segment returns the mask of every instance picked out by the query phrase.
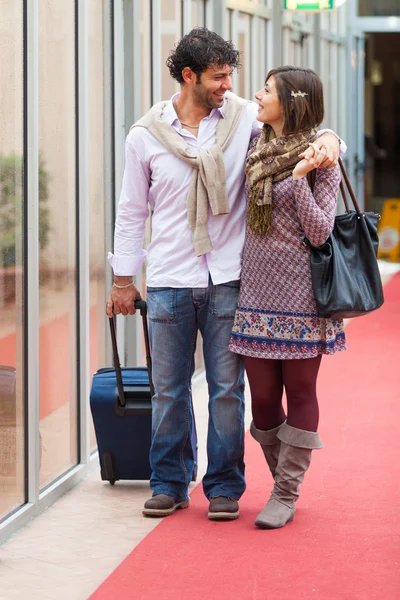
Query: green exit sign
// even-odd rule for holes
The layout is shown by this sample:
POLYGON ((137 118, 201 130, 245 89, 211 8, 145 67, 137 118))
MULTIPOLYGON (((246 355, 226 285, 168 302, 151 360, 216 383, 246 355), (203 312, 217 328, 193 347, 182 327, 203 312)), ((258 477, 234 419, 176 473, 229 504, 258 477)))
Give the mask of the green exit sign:
POLYGON ((284 10, 301 11, 310 11, 319 12, 333 10, 335 9, 335 0, 321 0, 317 1, 305 0, 283 0, 283 6, 284 10))

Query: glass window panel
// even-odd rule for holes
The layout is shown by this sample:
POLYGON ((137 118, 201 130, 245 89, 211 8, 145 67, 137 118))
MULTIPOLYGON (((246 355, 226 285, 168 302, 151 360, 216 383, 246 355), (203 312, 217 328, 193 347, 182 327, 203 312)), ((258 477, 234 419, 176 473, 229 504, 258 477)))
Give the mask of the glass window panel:
POLYGON ((2 120, 0 140, 0 520, 8 513, 25 502, 24 473, 24 419, 23 306, 24 302, 23 287, 23 106, 23 2, 19 1, 0 0, 0 113, 7 117, 2 120))
POLYGON ((250 98, 250 79, 251 75, 250 66, 250 16, 244 13, 239 13, 238 22, 238 49, 240 53, 242 67, 238 70, 238 88, 237 92, 239 96, 246 98, 250 98))
MULTIPOLYGON (((345 138, 346 133, 347 113, 347 103, 342 101, 343 95, 343 91, 340 85, 335 85, 336 93, 336 102, 338 114, 338 128, 337 132, 341 137, 345 138)), ((337 65, 336 82, 341 82, 343 79, 343 66, 346 61, 346 48, 344 44, 338 47, 339 56, 338 57, 337 65)))
POLYGON ((331 33, 337 34, 339 33, 339 29, 338 12, 336 11, 331 13, 330 14, 330 29, 329 29, 331 33))
MULTIPOLYGON (((257 27, 258 39, 257 41, 260 49, 259 66, 260 66, 258 75, 257 76, 257 80, 255 83, 255 90, 252 90, 253 94, 261 88, 264 83, 265 78, 267 74, 267 32, 268 21, 261 18, 257 18, 257 27)), ((255 99, 252 97, 253 101, 255 99)))
POLYGON ((141 80, 140 84, 141 96, 141 113, 143 114, 149 110, 151 106, 151 71, 150 67, 151 61, 150 49, 151 51, 150 32, 150 2, 147 0, 141 0, 140 15, 140 47, 141 69, 141 80))
MULTIPOLYGON (((106 322, 105 313, 106 294, 104 273, 106 252, 105 243, 105 206, 104 183, 105 147, 104 132, 104 90, 105 82, 103 14, 104 7, 103 3, 99 6, 98 0, 88 0, 88 71, 89 75, 88 84, 88 100, 90 109, 88 115, 88 134, 90 145, 90 157, 88 165, 89 218, 90 268, 90 374, 106 364, 105 351, 105 326, 106 322)), ((91 420, 90 439, 91 448, 96 447, 96 440, 92 421, 91 420)))
POLYGON ((400 5, 399 0, 358 0, 358 12, 359 16, 376 16, 381 17, 400 16, 400 5))
MULTIPOLYGON (((152 74, 150 69, 151 61, 150 7, 148 0, 141 0, 141 20, 140 29, 142 77, 141 82, 141 113, 143 114, 151 108, 151 78, 152 74)), ((151 216, 146 220, 144 239, 144 248, 147 248, 151 239, 151 216)), ((142 297, 145 297, 146 283, 146 276, 147 262, 143 261, 142 272, 141 290, 142 297)), ((142 365, 146 365, 146 355, 144 342, 139 350, 138 364, 142 365)), ((142 327, 138 317, 137 322, 137 327, 142 327)))
POLYGON ((312 39, 310 35, 305 35, 302 40, 302 42, 300 46, 301 52, 301 61, 299 66, 302 66, 307 68, 311 68, 311 41, 312 39))
POLYGON ((39 138, 41 194, 42 198, 39 220, 40 233, 40 267, 39 282, 40 330, 39 334, 40 354, 40 429, 42 440, 42 450, 40 470, 40 483, 42 487, 48 484, 78 462, 77 419, 77 382, 76 261, 76 218, 75 95, 75 21, 73 0, 39 0, 39 138))
POLYGON ((324 117, 323 126, 330 127, 331 116, 330 112, 331 108, 329 98, 330 100, 330 78, 329 74, 330 64, 330 43, 322 38, 320 46, 321 63, 324 67, 319 74, 323 84, 324 94, 324 117))
POLYGON ((325 78, 324 93, 324 99, 325 109, 327 117, 327 121, 330 127, 335 128, 334 121, 333 107, 331 102, 332 96, 332 76, 335 74, 331 72, 333 67, 332 62, 332 58, 333 44, 329 42, 326 47, 326 62, 323 64, 326 65, 326 69, 327 73, 325 78))
POLYGON ((285 26, 282 30, 282 53, 283 57, 282 64, 287 65, 292 64, 292 62, 290 54, 290 40, 289 31, 285 26))
POLYGON ((329 31, 329 13, 321 13, 320 16, 321 30, 324 31, 329 31))
POLYGON ((289 43, 289 60, 288 64, 295 66, 300 66, 301 64, 301 49, 300 44, 299 44, 295 41, 292 38, 289 43))
POLYGON ((303 13, 304 17, 304 24, 307 25, 314 25, 315 21, 315 13, 311 12, 309 13, 303 13))
POLYGON ((192 0, 192 13, 191 17, 192 21, 192 28, 197 26, 204 27, 205 11, 205 5, 204 0, 192 0))
POLYGON ((346 36, 347 20, 347 16, 346 7, 343 8, 339 10, 338 11, 338 34, 344 37, 346 36))
POLYGON ((175 80, 171 78, 169 71, 165 63, 167 58, 176 45, 177 41, 181 38, 182 16, 181 0, 164 0, 161 4, 161 60, 162 64, 160 65, 162 77, 161 81, 162 91, 162 99, 168 99, 177 91, 179 91, 179 85, 175 80))
POLYGON ((337 132, 339 127, 339 122, 338 113, 339 107, 341 103, 338 100, 337 88, 338 88, 337 82, 340 80, 335 78, 339 69, 337 69, 338 61, 339 45, 332 43, 330 46, 330 59, 329 63, 330 83, 329 98, 331 119, 330 117, 330 128, 337 132))
POLYGON ((232 17, 233 11, 229 9, 225 11, 224 12, 224 18, 223 16, 224 21, 223 28, 224 26, 224 31, 229 32, 227 36, 226 35, 227 39, 231 39, 232 41, 233 36, 232 17))

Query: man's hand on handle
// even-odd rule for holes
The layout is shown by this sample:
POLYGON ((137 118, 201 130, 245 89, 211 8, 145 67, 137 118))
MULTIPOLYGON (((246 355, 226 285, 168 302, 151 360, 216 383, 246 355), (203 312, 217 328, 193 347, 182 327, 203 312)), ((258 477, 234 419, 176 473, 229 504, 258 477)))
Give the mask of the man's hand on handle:
POLYGON ((114 276, 114 283, 119 286, 129 286, 121 288, 112 285, 106 309, 107 316, 111 318, 115 314, 121 314, 125 316, 128 314, 134 315, 136 311, 134 304, 135 301, 142 299, 139 291, 132 282, 132 277, 114 276))

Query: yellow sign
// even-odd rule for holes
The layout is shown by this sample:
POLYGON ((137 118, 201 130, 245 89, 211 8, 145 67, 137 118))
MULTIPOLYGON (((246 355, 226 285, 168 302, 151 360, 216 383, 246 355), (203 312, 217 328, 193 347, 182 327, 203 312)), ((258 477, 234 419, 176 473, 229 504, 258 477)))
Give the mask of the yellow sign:
POLYGON ((379 243, 378 258, 392 262, 400 262, 400 199, 393 198, 395 199, 389 199, 384 202, 378 233, 379 235, 379 243))
POLYGON ((283 0, 283 6, 284 10, 299 11, 318 11, 334 10, 335 6, 335 0, 283 0))

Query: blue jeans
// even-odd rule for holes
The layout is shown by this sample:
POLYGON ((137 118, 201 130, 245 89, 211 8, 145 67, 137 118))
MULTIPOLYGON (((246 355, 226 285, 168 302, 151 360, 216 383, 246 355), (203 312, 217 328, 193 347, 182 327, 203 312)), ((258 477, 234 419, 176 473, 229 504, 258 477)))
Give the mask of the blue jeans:
POLYGON ((191 380, 194 370, 194 356, 198 330, 202 333, 205 367, 209 396, 209 414, 207 444, 208 463, 206 473, 203 479, 203 489, 207 498, 222 496, 239 499, 245 490, 244 467, 244 373, 243 362, 240 356, 229 351, 228 347, 239 291, 239 280, 214 286, 210 280, 208 288, 147 288, 147 297, 155 393, 153 398, 152 437, 150 460, 152 471, 150 483, 154 495, 166 494, 180 501, 188 499, 188 486, 192 478, 194 460, 190 439, 193 421, 191 380))

